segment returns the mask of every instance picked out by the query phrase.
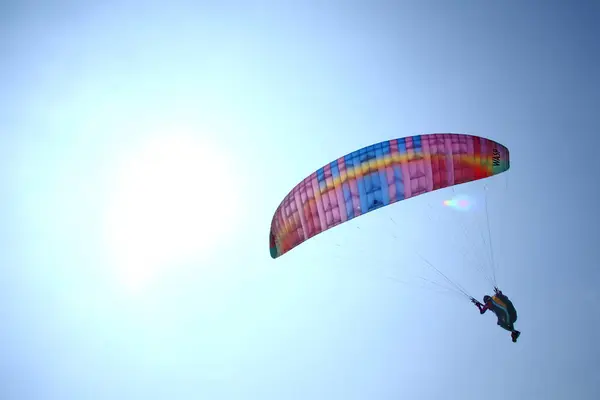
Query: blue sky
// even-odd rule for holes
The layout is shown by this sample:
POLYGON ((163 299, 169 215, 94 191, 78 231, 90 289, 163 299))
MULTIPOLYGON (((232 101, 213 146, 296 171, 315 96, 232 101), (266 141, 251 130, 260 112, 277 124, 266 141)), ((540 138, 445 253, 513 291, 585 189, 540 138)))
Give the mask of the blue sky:
POLYGON ((0 398, 5 399, 440 399, 596 399, 600 397, 598 273, 596 154, 598 138, 600 5, 593 1, 245 2, 106 2, 4 2, 0 11, 0 164, 0 303, 0 398), (309 173, 341 155, 381 140, 432 132, 472 133, 500 141, 511 150, 511 169, 503 176, 395 204, 324 233, 274 261, 269 255, 268 234, 272 213, 288 191, 309 173), (465 300, 419 279, 430 272, 417 255, 421 254, 479 298, 491 288, 475 265, 491 262, 482 199, 486 189, 498 283, 516 304, 522 336, 515 345, 489 314, 482 316, 465 300), (441 206, 442 201, 460 193, 479 205, 463 214, 441 206))

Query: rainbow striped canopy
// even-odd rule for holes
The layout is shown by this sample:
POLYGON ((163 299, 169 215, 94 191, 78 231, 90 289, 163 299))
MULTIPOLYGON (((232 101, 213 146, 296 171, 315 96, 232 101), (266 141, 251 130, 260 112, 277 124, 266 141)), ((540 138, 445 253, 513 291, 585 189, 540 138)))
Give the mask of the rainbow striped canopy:
POLYGON ((505 146, 489 139, 471 135, 450 133, 419 135, 390 140, 368 146, 341 157, 319 169, 299 183, 285 197, 276 210, 272 220, 269 240, 271 257, 277 258, 314 236, 335 226, 379 208, 406 199, 439 189, 496 175, 509 169, 509 151, 505 146))

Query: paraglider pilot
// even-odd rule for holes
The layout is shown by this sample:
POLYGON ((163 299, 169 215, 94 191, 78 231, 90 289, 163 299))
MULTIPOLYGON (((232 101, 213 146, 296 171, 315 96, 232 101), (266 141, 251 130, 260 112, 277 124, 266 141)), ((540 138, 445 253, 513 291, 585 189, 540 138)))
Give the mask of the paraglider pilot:
POLYGON ((511 337, 513 342, 516 342, 518 337, 520 336, 520 332, 514 329, 514 324, 517 319, 517 314, 513 304, 497 287, 494 288, 495 294, 494 296, 485 295, 483 299, 485 303, 481 303, 477 300, 471 297, 471 301, 478 307, 480 314, 484 314, 489 309, 497 316, 498 320, 497 324, 506 330, 511 331, 511 337))

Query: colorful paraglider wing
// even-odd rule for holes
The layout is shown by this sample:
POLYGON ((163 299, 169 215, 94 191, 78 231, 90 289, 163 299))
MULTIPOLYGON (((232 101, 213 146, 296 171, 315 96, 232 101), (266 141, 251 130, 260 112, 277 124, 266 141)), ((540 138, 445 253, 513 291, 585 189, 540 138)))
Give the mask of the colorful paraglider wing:
POLYGON ((271 225, 270 236, 270 253, 273 258, 277 258, 308 239, 337 225, 381 207, 412 197, 446 187, 489 177, 509 169, 509 151, 505 146, 485 138, 462 134, 428 134, 385 141, 358 150, 340 158, 321 168, 300 182, 283 200, 275 212, 271 225))

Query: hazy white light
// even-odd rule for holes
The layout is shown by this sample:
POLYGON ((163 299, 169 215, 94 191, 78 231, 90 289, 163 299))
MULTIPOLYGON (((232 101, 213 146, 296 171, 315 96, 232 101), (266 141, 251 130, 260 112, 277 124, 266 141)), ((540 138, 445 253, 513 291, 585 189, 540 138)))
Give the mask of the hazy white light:
POLYGON ((139 149, 128 157, 118 170, 116 189, 111 195, 106 220, 106 233, 109 249, 122 282, 135 289, 143 287, 176 266, 191 259, 209 255, 219 243, 223 241, 236 222, 237 206, 236 176, 230 155, 213 141, 185 132, 177 132, 170 130, 143 143, 139 149))

